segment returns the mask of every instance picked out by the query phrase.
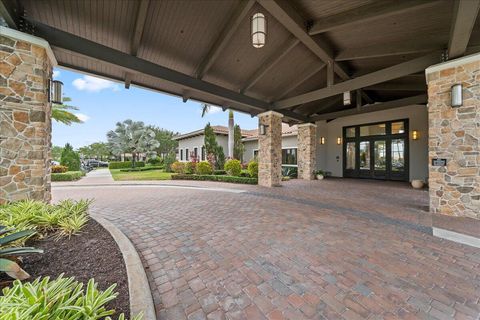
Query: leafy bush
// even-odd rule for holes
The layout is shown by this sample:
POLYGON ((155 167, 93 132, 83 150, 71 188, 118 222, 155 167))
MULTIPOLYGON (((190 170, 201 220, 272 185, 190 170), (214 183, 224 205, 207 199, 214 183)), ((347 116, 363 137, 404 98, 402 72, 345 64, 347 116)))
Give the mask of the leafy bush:
POLYGON ((68 167, 67 166, 57 165, 53 165, 51 168, 51 172, 54 173, 64 173, 68 171, 68 167))
POLYGON ((250 177, 257 178, 258 178, 258 162, 254 160, 251 160, 248 164, 248 165, 247 169, 250 175, 250 177))
POLYGON ((230 159, 225 163, 224 168, 228 175, 233 176, 240 176, 241 171, 242 169, 241 162, 238 160, 234 159, 230 159))
MULTIPOLYGON (((39 319, 46 320, 69 319, 76 319, 80 320, 85 319, 93 320, 102 319, 109 320, 111 316, 115 314, 115 310, 107 309, 106 305, 117 297, 118 293, 114 292, 116 285, 115 283, 104 291, 99 290, 93 278, 88 281, 86 288, 80 283, 73 278, 65 278, 61 275, 56 279, 51 281, 49 277, 39 278, 32 282, 23 283, 17 280, 13 282, 12 287, 7 287, 2 290, 3 296, 0 296, 0 319, 15 319, 30 320, 39 319)), ((139 315, 131 319, 134 320, 139 320, 143 317, 139 315)), ((122 313, 118 319, 125 319, 122 313)))
POLYGON ((165 171, 168 172, 172 172, 172 170, 171 166, 176 160, 176 155, 175 153, 171 153, 164 158, 165 171))
POLYGON ((186 162, 184 165, 184 173, 187 174, 191 174, 195 173, 196 169, 196 165, 197 163, 193 161, 189 162, 186 162))
POLYGON ((78 153, 74 151, 72 146, 68 143, 67 143, 64 148, 61 155, 60 165, 68 167, 69 172, 70 171, 79 171, 80 169, 80 157, 78 153))
POLYGON ((15 243, 19 240, 25 239, 35 234, 35 230, 25 230, 12 233, 14 229, 3 226, 0 226, 0 272, 4 272, 11 277, 16 279, 25 280, 31 276, 21 268, 14 260, 16 256, 31 253, 43 253, 43 250, 30 247, 14 247, 15 243))
POLYGON ((0 207, 0 225, 2 225, 19 230, 36 230, 38 236, 42 237, 50 233, 55 233, 59 236, 67 236, 78 233, 88 220, 88 209, 92 201, 90 200, 81 200, 77 201, 69 200, 64 200, 55 205, 47 204, 39 201, 29 200, 17 202, 0 207))
POLYGON ((214 170, 213 173, 215 175, 225 175, 227 174, 225 170, 214 170))
POLYGON ((225 182, 245 184, 257 184, 258 182, 257 178, 238 177, 234 176, 216 175, 194 175, 178 174, 176 175, 172 175, 172 180, 189 180, 208 181, 212 181, 225 182))
POLYGON ((248 171, 249 170, 243 170, 243 168, 239 176, 242 177, 251 177, 248 171))
POLYGON ((185 164, 182 162, 177 161, 173 163, 172 162, 171 168, 173 172, 183 174, 185 171, 185 164))
POLYGON ((139 172, 144 171, 157 170, 161 170, 165 168, 162 166, 147 166, 149 167, 144 167, 136 168, 138 167, 125 169, 120 169, 121 172, 139 172))
POLYGON ((196 167, 196 173, 200 175, 211 175, 213 171, 212 167, 209 162, 205 161, 201 161, 203 162, 199 162, 196 167))
POLYGON ((293 178, 297 178, 298 174, 298 170, 297 167, 283 166, 282 167, 282 176, 287 177, 293 178))
POLYGON ((69 172, 61 173, 52 173, 51 176, 51 181, 73 181, 78 180, 85 175, 85 172, 81 171, 67 171, 69 172))
POLYGON ((147 162, 149 164, 154 165, 158 165, 163 163, 163 159, 159 158, 161 157, 156 156, 156 157, 149 158, 147 162))
MULTIPOLYGON (((132 162, 130 161, 123 161, 125 162, 117 161, 111 161, 113 162, 109 162, 109 169, 117 169, 132 168, 132 162)), ((145 162, 140 161, 136 161, 135 163, 135 167, 143 167, 145 166, 145 162)))

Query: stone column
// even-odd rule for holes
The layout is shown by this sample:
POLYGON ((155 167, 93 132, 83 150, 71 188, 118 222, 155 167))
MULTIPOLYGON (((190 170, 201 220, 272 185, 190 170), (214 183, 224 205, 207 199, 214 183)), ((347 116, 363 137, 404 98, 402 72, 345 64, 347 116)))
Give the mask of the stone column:
POLYGON ((314 171, 316 168, 316 125, 311 123, 307 123, 298 125, 298 147, 297 152, 298 162, 298 178, 308 180, 314 180, 314 171))
POLYGON ((260 186, 272 187, 273 186, 279 186, 282 178, 281 169, 282 153, 281 155, 282 125, 282 114, 272 111, 266 112, 258 115, 259 123, 259 137, 258 144, 259 150, 258 154, 259 168, 259 173, 258 182, 260 186), (265 125, 265 135, 260 134, 260 126, 265 125))
POLYGON ((431 213, 480 219, 480 150, 479 146, 480 128, 480 53, 450 61, 430 67, 426 71, 428 90, 429 146, 429 179, 430 209, 431 213), (451 106, 451 87, 455 84, 463 84, 463 106, 455 108, 451 106), (432 164, 432 159, 446 159, 446 166, 439 166, 438 163, 432 164))
POLYGON ((0 27, 0 203, 25 199, 32 199, 46 201, 50 201, 51 121, 51 105, 48 101, 48 81, 52 73, 52 67, 56 62, 48 43, 42 39, 8 28, 0 27))

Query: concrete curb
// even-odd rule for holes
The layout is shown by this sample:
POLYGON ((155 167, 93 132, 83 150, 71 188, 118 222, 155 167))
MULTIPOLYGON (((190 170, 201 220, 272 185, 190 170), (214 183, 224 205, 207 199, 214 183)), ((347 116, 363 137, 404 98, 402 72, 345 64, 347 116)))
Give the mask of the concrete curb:
POLYGON ((121 251, 125 262, 128 281, 130 304, 130 309, 131 317, 140 313, 143 313, 143 320, 155 320, 156 316, 155 309, 147 277, 140 258, 136 250, 131 241, 127 238, 123 232, 118 229, 115 225, 103 218, 96 216, 90 216, 107 230, 113 237, 121 251))

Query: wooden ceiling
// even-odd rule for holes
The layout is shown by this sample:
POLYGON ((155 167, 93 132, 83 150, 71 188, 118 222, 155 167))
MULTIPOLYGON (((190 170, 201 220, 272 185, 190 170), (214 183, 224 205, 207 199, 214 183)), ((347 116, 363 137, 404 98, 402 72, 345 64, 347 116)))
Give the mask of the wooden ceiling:
POLYGON ((60 66, 123 82, 126 86, 135 85, 171 94, 249 113, 254 115, 267 110, 275 110, 283 113, 287 122, 305 122, 336 117, 357 112, 364 112, 406 104, 421 104, 426 102, 426 88, 423 70, 430 65, 480 50, 480 23, 476 21, 480 0, 290 0, 76 0, 0 0, 0 13, 9 26, 45 38, 51 44, 60 66), (258 50, 250 44, 250 18, 256 11, 266 14, 268 26, 267 44, 258 50), (343 106, 342 91, 352 91, 352 106, 343 106))

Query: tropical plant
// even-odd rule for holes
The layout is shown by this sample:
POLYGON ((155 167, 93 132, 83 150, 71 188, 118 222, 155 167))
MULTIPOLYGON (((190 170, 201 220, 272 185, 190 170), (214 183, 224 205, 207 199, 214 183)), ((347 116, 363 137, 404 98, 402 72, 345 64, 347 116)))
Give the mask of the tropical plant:
POLYGON ((19 266, 15 260, 15 257, 20 255, 34 253, 43 253, 43 250, 30 247, 16 247, 15 245, 18 241, 29 237, 36 233, 34 230, 25 230, 17 232, 14 232, 15 229, 4 226, 0 226, 0 272, 4 272, 11 277, 15 279, 24 280, 31 276, 19 266))
POLYGON ((217 142, 215 133, 213 129, 209 123, 205 126, 204 133, 204 139, 205 151, 207 155, 207 160, 211 163, 212 167, 218 169, 222 169, 224 165, 225 161, 225 157, 223 149, 217 142))
POLYGON ((64 173, 68 171, 68 167, 67 166, 59 165, 54 165, 52 166, 51 167, 51 172, 54 173, 64 173))
POLYGON ((199 162, 196 167, 196 173, 202 175, 210 175, 213 173, 213 169, 209 162, 205 161, 201 161, 203 162, 199 162))
POLYGON ((159 146, 159 142, 155 138, 155 132, 145 127, 144 123, 140 121, 133 121, 129 119, 122 122, 117 122, 115 131, 109 131, 107 134, 108 140, 114 154, 128 153, 132 153, 132 167, 135 167, 135 163, 138 153, 152 153, 159 146))
MULTIPOLYGON (((13 282, 12 287, 7 287, 2 290, 3 295, 0 298, 0 319, 5 320, 10 319, 33 320, 41 319, 46 320, 68 319, 83 320, 112 319, 109 317, 115 314, 115 310, 106 308, 106 305, 117 297, 118 293, 114 292, 116 284, 112 285, 104 291, 98 289, 97 283, 92 279, 89 280, 86 287, 72 277, 67 279, 61 275, 56 279, 51 281, 49 277, 38 278, 32 282, 27 282, 23 283, 17 280, 13 282)), ((131 320, 138 320, 142 319, 142 315, 137 315, 131 320)), ((120 314, 118 320, 124 319, 124 315, 120 314)))
POLYGON ((234 159, 231 159, 227 160, 224 166, 224 170, 226 171, 228 175, 233 176, 240 176, 242 169, 241 162, 238 160, 234 159))
POLYGON ((51 150, 51 155, 53 160, 58 161, 60 161, 61 156, 63 149, 63 147, 57 146, 53 146, 51 150))
POLYGON ((177 161, 173 163, 172 162, 171 169, 176 173, 184 173, 185 171, 185 164, 182 162, 177 161))
POLYGON ((79 171, 80 169, 80 158, 78 153, 74 151, 72 146, 68 143, 67 143, 64 148, 61 155, 60 165, 68 167, 69 172, 70 171, 79 171))
POLYGON ((298 172, 297 167, 283 166, 282 167, 282 176, 285 177, 293 178, 297 178, 298 174, 298 172))
MULTIPOLYGON (((67 125, 71 125, 73 123, 80 123, 84 122, 82 120, 78 118, 78 116, 71 112, 69 111, 72 110, 78 110, 78 108, 74 106, 72 106, 65 104, 53 104, 52 109, 52 118, 56 121, 67 125)), ((73 100, 72 99, 68 97, 64 97, 62 102, 70 102, 73 100)))
POLYGON ((169 154, 174 153, 178 145, 178 141, 173 139, 175 135, 178 135, 178 133, 154 126, 148 126, 148 129, 152 130, 155 134, 155 138, 159 143, 158 147, 155 150, 157 154, 161 159, 165 159, 169 154))
POLYGON ((232 110, 229 110, 228 125, 228 157, 231 158, 235 158, 234 153, 234 129, 235 131, 234 122, 234 114, 232 110))
POLYGON ((247 170, 248 170, 250 177, 255 178, 259 177, 258 176, 258 162, 254 160, 251 160, 248 164, 247 170))
POLYGON ((242 141, 242 134, 241 129, 239 125, 235 125, 234 128, 234 132, 233 137, 234 135, 233 150, 233 158, 237 159, 241 161, 243 160, 244 149, 245 151, 244 145, 242 141))
POLYGON ((164 164, 166 173, 167 172, 172 172, 171 166, 176 160, 176 156, 175 151, 173 151, 164 158, 164 164))

